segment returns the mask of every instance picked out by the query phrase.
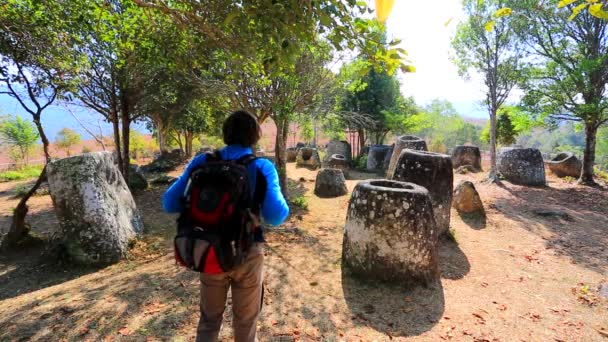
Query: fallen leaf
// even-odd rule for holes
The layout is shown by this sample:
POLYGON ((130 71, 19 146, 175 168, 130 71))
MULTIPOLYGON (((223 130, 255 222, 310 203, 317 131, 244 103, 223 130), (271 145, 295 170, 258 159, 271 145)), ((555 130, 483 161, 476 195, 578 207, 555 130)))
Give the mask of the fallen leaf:
POLYGON ((483 286, 484 288, 489 286, 489 284, 485 282, 482 282, 481 284, 482 288, 483 286))
POLYGON ((131 335, 131 331, 125 326, 125 327, 120 328, 118 331, 119 334, 124 336, 128 336, 131 335))
POLYGON ((85 328, 80 329, 79 334, 81 336, 87 335, 89 333, 90 329, 87 327, 83 327, 85 328))
POLYGON ((465 329, 462 331, 463 335, 470 336, 473 334, 469 329, 465 329))
POLYGON ((167 306, 167 304, 161 303, 152 303, 147 305, 144 313, 148 315, 160 312, 163 308, 167 306))
POLYGON ((275 326, 279 324, 280 323, 276 320, 272 320, 271 323, 274 327, 275 326))

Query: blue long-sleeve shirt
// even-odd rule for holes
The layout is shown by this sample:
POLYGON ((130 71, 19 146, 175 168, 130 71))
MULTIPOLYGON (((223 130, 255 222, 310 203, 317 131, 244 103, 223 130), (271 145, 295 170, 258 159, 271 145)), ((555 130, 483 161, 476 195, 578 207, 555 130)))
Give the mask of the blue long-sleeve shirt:
MULTIPOLYGON (((252 162, 252 163, 266 179, 267 187, 261 209, 261 215, 264 222, 271 225, 276 226, 284 222, 289 213, 289 208, 281 192, 279 184, 277 171, 273 164, 267 159, 259 158, 252 162)), ((184 172, 166 191, 163 196, 163 207, 165 211, 172 213, 176 213, 180 212, 184 209, 183 196, 191 172, 203 164, 206 158, 206 154, 201 154, 193 159, 187 167, 184 172)), ((231 145, 219 150, 223 160, 235 160, 248 154, 252 154, 252 148, 235 145, 231 145)))

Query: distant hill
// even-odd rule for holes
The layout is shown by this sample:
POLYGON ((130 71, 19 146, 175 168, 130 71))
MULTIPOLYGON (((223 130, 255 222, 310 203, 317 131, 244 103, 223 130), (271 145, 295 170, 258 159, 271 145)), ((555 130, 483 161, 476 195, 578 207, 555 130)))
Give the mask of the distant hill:
POLYGON ((466 116, 462 116, 462 118, 465 122, 473 124, 479 126, 483 127, 484 126, 488 123, 489 119, 483 118, 479 118, 466 116))

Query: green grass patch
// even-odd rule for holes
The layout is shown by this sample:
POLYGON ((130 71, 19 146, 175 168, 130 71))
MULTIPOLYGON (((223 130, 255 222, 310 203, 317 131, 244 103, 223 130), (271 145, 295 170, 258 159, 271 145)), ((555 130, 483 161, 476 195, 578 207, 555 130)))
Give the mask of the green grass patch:
POLYGON ((28 166, 17 170, 1 172, 0 175, 0 182, 6 182, 24 180, 35 178, 40 176, 42 170, 42 166, 28 166))
POLYGON ((289 201, 292 206, 296 208, 305 210, 308 209, 308 203, 307 199, 303 196, 296 196, 292 198, 289 201))

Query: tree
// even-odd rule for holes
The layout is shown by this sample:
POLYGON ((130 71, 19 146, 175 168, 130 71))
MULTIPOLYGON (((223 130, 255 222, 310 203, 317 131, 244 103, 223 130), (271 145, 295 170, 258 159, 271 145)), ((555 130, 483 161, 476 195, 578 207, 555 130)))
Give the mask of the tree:
POLYGON ((30 150, 36 143, 40 137, 34 125, 18 116, 10 117, 10 116, 5 119, 0 121, 0 141, 17 148, 19 160, 23 160, 27 163, 30 150))
POLYGON ((484 102, 488 110, 490 118, 490 147, 491 165, 488 180, 492 182, 498 182, 496 162, 496 131, 497 111, 506 101, 512 90, 518 82, 521 71, 522 50, 520 48, 520 42, 509 26, 512 18, 508 17, 496 22, 491 21, 495 12, 503 7, 503 1, 497 0, 478 1, 474 0, 464 0, 463 5, 467 17, 466 21, 458 25, 457 32, 452 42, 452 46, 455 53, 453 60, 459 68, 459 73, 466 77, 471 70, 478 72, 483 76, 486 89, 484 102))
POLYGON ((81 142, 81 135, 75 131, 69 128, 62 128, 58 133, 55 139, 55 144, 60 148, 66 151, 67 156, 71 156, 70 149, 81 142))
POLYGON ((68 41, 63 33, 73 23, 62 3, 19 0, 9 0, 0 6, 0 86, 0 94, 6 94, 16 99, 23 109, 30 115, 42 142, 45 161, 45 166, 35 184, 21 199, 15 209, 10 229, 2 242, 2 248, 13 247, 29 237, 30 227, 24 222, 28 211, 27 202, 46 178, 46 165, 50 161, 49 142, 41 123, 42 113, 71 87, 74 73, 82 61, 73 54, 68 41))
MULTIPOLYGON (((504 146, 512 145, 516 142, 516 138, 518 134, 512 122, 510 117, 509 112, 501 108, 498 113, 497 116, 496 135, 497 143, 504 146)), ((488 124, 484 129, 481 134, 481 139, 485 142, 489 142, 490 138, 490 128, 488 124)))
MULTIPOLYGON (((570 11, 556 8, 553 4, 543 5, 531 0, 509 2, 519 15, 513 16, 515 32, 526 42, 527 49, 537 57, 528 74, 527 81, 523 86, 526 93, 522 102, 533 111, 551 120, 565 120, 579 122, 584 126, 586 139, 583 160, 583 169, 579 180, 581 184, 594 185, 594 164, 598 129, 608 122, 608 21, 592 15, 592 8, 568 19, 570 11)), ((574 4, 567 6, 574 11, 574 4)))

